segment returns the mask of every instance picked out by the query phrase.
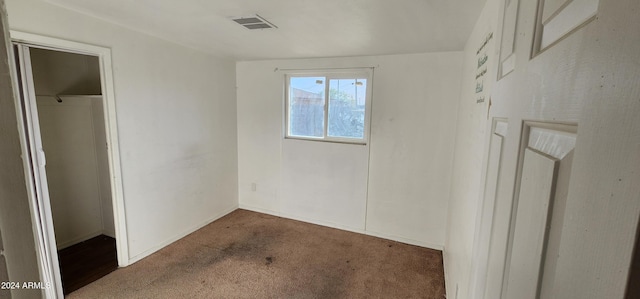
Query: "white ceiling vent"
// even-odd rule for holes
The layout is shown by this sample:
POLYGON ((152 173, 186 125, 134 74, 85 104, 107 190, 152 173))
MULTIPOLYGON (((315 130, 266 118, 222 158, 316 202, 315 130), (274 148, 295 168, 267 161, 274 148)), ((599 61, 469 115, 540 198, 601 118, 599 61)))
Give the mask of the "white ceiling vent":
POLYGON ((232 20, 248 29, 261 29, 276 28, 278 27, 274 25, 263 18, 256 14, 255 16, 242 17, 236 18, 232 18, 232 20))

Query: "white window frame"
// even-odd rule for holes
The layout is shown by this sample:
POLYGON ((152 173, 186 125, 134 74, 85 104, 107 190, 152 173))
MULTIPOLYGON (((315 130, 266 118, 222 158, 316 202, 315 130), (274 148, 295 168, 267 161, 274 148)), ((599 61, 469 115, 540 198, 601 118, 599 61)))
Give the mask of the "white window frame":
POLYGON ((367 145, 369 139, 372 98, 373 72, 373 68, 357 68, 355 69, 336 69, 314 70, 288 71, 285 75, 285 87, 284 91, 285 97, 284 110, 285 108, 284 131, 284 139, 291 139, 353 144, 367 145), (329 81, 335 79, 357 79, 362 78, 367 80, 365 103, 365 113, 363 138, 332 137, 328 135, 329 99, 329 81), (325 77, 325 85, 323 137, 299 136, 290 134, 290 104, 290 81, 292 77, 325 77))

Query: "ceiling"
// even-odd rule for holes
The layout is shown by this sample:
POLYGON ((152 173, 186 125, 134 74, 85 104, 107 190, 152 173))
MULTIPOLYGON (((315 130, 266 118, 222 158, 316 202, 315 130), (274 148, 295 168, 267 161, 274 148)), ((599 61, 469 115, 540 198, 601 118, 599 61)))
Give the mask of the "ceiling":
POLYGON ((220 56, 240 60, 356 56, 417 53, 462 50, 486 0, 251 0, 46 0, 53 4, 77 11, 151 35, 220 56), (252 16, 256 13, 275 25, 277 29, 248 30, 230 19, 234 17, 252 16))

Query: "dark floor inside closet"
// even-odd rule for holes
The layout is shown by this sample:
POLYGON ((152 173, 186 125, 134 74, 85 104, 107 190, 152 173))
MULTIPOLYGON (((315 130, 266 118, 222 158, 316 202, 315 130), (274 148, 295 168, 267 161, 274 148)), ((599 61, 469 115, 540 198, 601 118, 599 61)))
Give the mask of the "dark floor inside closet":
POLYGON ((58 253, 64 293, 66 295, 76 290, 93 282, 117 269, 118 266, 116 248, 116 242, 114 238, 105 235, 101 235, 85 241, 60 250, 58 253))

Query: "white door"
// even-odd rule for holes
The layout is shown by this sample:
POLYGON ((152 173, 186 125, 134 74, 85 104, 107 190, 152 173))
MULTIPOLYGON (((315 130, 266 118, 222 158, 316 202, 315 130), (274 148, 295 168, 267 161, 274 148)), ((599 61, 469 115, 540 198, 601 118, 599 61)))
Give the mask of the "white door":
POLYGON ((52 286, 44 290, 48 298, 63 298, 62 286, 53 224, 46 170, 46 159, 41 139, 36 100, 29 50, 29 46, 17 44, 17 54, 19 73, 19 78, 23 108, 22 112, 25 122, 25 130, 26 134, 35 190, 35 203, 38 213, 36 222, 34 225, 38 235, 37 253, 40 260, 42 283, 52 286))
MULTIPOLYGON (((640 1, 615 1, 571 1, 541 0, 519 2, 515 22, 504 21, 504 32, 514 32, 515 46, 513 54, 517 54, 512 70, 493 84, 489 117, 508 118, 509 134, 505 137, 493 215, 493 224, 486 277, 483 273, 473 273, 478 281, 486 280, 484 293, 478 292, 476 298, 623 298, 640 210, 640 154, 640 91, 637 79, 640 75, 640 38, 638 34, 640 1), (567 32, 562 38, 555 39, 556 32, 567 32), (583 10, 573 10, 577 5, 589 5, 583 10)), ((513 1, 500 1, 504 6, 513 1)), ((501 37, 507 43, 512 39, 501 37)))
POLYGON ((480 213, 476 223, 476 229, 474 241, 474 255, 472 269, 472 277, 470 289, 473 298, 482 298, 480 295, 484 294, 485 286, 487 283, 487 276, 489 264, 491 239, 493 227, 493 220, 495 209, 496 191, 497 191, 500 174, 500 166, 502 161, 504 140, 507 136, 508 128, 508 121, 505 119, 496 119, 493 121, 489 149, 483 198, 479 205, 480 213))

